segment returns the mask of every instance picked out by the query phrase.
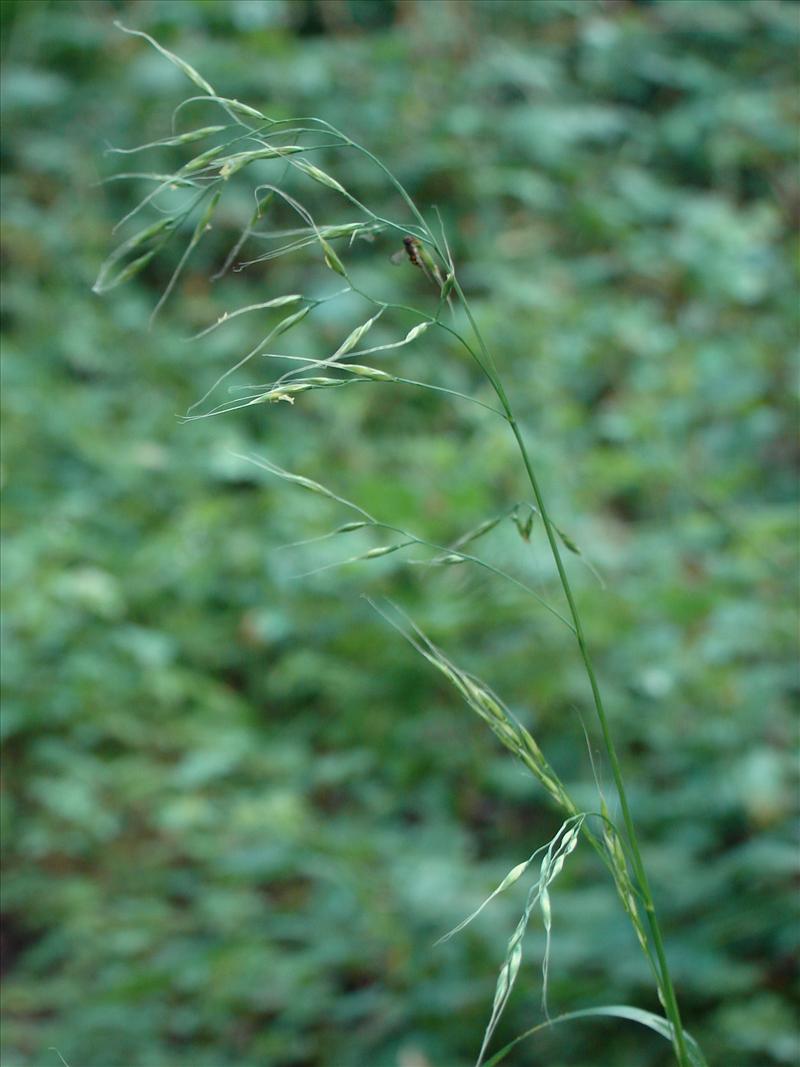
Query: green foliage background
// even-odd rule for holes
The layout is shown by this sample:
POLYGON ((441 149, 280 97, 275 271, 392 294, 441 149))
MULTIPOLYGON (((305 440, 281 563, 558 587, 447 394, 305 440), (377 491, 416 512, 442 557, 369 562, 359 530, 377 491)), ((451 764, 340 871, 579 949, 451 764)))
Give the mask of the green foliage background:
MULTIPOLYGON (((183 426, 175 417, 261 335, 247 317, 192 346, 183 339, 231 308, 331 282, 312 253, 208 281, 251 208, 247 184, 232 186, 217 223, 150 332, 146 322, 177 253, 101 301, 89 291, 118 217, 133 206, 137 183, 95 184, 124 166, 102 149, 160 138, 187 83, 144 43, 113 30, 114 17, 155 35, 227 93, 276 115, 321 114, 385 158, 424 207, 441 207, 464 279, 519 409, 555 515, 606 576, 604 591, 577 560, 570 561, 623 757, 687 1024, 714 1063, 759 1067, 797 1063, 795 851, 791 705, 799 690, 793 643, 797 450, 790 350, 797 337, 797 279, 789 239, 800 210, 796 174, 798 8, 793 2, 515 0, 38 2, 3 2, 5 651, 3 822, 4 1067, 58 1064, 53 1045, 72 1067, 459 1067, 473 1061, 523 891, 501 900, 455 941, 432 944, 559 825, 546 800, 443 684, 358 598, 363 590, 400 599, 455 659, 490 681, 528 725, 573 792, 593 808, 595 789, 581 720, 592 731, 585 679, 567 633, 515 591, 465 567, 432 573, 397 556, 298 580, 292 575, 350 552, 333 542, 292 555, 277 546, 333 528, 348 516, 233 459, 229 451, 251 449, 330 485, 382 517, 444 542, 525 494, 512 442, 488 413, 407 390, 366 386, 183 426)), ((631 932, 596 858, 579 848, 555 888, 551 1011, 625 1001, 658 1011, 631 932)), ((646 1066, 669 1063, 668 1045, 624 1023, 587 1022, 519 1047, 509 1064, 646 1066)), ((483 389, 459 353, 429 335, 385 365, 465 392, 483 389)), ((540 527, 527 548, 510 525, 485 542, 487 556, 557 597, 540 527)), ((499 1041, 539 1021, 541 939, 535 930, 499 1041)), ((413 271, 389 264, 396 238, 357 252, 379 292, 425 301, 413 271)), ((329 353, 365 314, 345 300, 304 323, 303 350, 329 353)), ((389 201, 379 173, 342 154, 335 174, 375 207, 389 201)), ((323 222, 333 195, 307 185, 303 195, 323 222)), ((375 342, 401 337, 402 321, 385 321, 375 342)), ((178 153, 151 156, 148 166, 177 166, 178 153)))

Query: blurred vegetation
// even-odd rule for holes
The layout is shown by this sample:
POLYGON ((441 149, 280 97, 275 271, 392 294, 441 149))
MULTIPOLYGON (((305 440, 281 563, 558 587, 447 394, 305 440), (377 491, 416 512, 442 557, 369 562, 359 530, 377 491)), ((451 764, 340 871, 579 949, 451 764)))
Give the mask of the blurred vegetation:
MULTIPOLYGON (((80 3, 5 0, 3 16, 4 678, 3 1064, 71 1067, 456 1067, 472 1063, 489 1010, 498 965, 520 908, 522 888, 445 947, 432 944, 559 825, 545 798, 438 678, 358 598, 366 590, 400 599, 452 656, 487 679, 527 723, 572 791, 593 807, 595 788, 581 721, 592 731, 585 680, 569 636, 516 591, 466 567, 434 572, 390 558, 297 580, 294 574, 350 553, 331 542, 291 554, 278 546, 331 529, 349 517, 236 461, 229 452, 251 449, 331 485, 381 517, 443 542, 525 495, 522 474, 503 426, 480 409, 409 390, 369 386, 186 425, 175 418, 261 335, 247 317, 190 346, 184 339, 236 306, 330 283, 314 255, 279 260, 209 282, 251 209, 247 185, 236 186, 153 329, 146 324, 178 254, 157 259, 137 281, 100 300, 90 290, 117 219, 134 205, 138 183, 96 183, 128 166, 102 150, 161 138, 188 84, 148 46, 113 29, 113 18, 156 35, 226 93, 278 116, 320 114, 384 157, 426 209, 438 204, 482 323, 514 392, 556 516, 605 575, 605 590, 577 560, 571 563, 622 753, 686 1021, 712 1063, 759 1067, 797 1063, 794 799, 792 702, 800 690, 793 644, 797 454, 791 349, 797 338, 797 278, 789 244, 800 212, 796 172, 798 6, 790 2, 523 0, 206 0, 80 3)), ((555 891, 550 1011, 625 1001, 658 1011, 625 916, 591 850, 578 848, 555 891)), ((521 1045, 507 1062, 652 1067, 671 1061, 667 1043, 626 1023, 588 1022, 521 1045)), ((404 373, 468 392, 482 388, 459 353, 427 338, 393 357, 404 373)), ((556 598, 540 528, 527 548, 509 524, 487 539, 483 552, 556 598)), ((509 1039, 540 1019, 539 934, 532 930, 526 962, 497 1040, 509 1039)), ((414 272, 390 265, 397 241, 386 235, 360 253, 375 289, 423 301, 414 272)), ((328 353, 364 315, 338 300, 303 324, 303 350, 328 353)), ((342 153, 335 173, 373 206, 395 207, 378 172, 342 153)), ((328 192, 304 189, 325 222, 328 192)), ((176 152, 149 156, 147 167, 175 166, 176 152)), ((400 335, 388 321, 375 343, 400 335)))

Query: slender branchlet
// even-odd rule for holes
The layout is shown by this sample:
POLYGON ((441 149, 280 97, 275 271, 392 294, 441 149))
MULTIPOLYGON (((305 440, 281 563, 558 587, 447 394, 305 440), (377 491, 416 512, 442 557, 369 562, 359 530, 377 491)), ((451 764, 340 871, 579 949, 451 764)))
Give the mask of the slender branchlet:
POLYGON ((671 1040, 679 1067, 703 1067, 702 1053, 683 1028, 657 915, 591 650, 562 551, 583 558, 580 548, 552 517, 509 394, 462 286, 438 211, 436 232, 391 170, 369 150, 320 117, 273 120, 254 107, 220 95, 199 72, 144 33, 125 30, 147 40, 201 91, 175 109, 171 134, 158 141, 117 152, 202 150, 171 171, 140 171, 114 176, 150 181, 153 187, 120 221, 126 225, 150 206, 163 214, 122 242, 102 264, 94 289, 101 294, 134 277, 180 232, 189 235, 183 253, 152 315, 157 314, 175 288, 186 262, 210 229, 229 184, 253 167, 258 175, 252 212, 216 275, 309 249, 342 281, 333 294, 277 293, 260 302, 229 310, 193 337, 195 341, 243 316, 261 323, 261 339, 223 371, 186 413, 186 419, 214 417, 249 406, 295 406, 310 392, 370 385, 408 386, 466 401, 502 419, 512 435, 532 497, 478 523, 449 544, 441 545, 375 516, 327 486, 254 455, 241 456, 276 477, 314 493, 351 517, 324 538, 380 536, 382 544, 369 543, 316 570, 420 552, 407 562, 432 567, 471 564, 514 584, 566 626, 581 660, 621 813, 621 826, 613 821, 601 792, 598 812, 581 811, 529 730, 484 682, 454 664, 412 620, 390 603, 372 605, 453 688, 510 753, 534 776, 564 821, 554 838, 512 869, 490 896, 446 938, 458 933, 499 894, 527 875, 534 860, 542 858, 519 922, 508 943, 477 1064, 498 1064, 516 1041, 486 1061, 489 1044, 512 990, 522 959, 522 940, 533 914, 540 914, 545 933, 542 1004, 548 1024, 605 1014, 638 1022, 671 1040), (600 854, 651 970, 666 1019, 632 1007, 597 1007, 549 1018, 547 1000, 552 915, 550 887, 582 837, 600 854), (371 243, 382 233, 393 234, 407 265, 419 271, 431 298, 427 310, 379 299, 351 277, 347 250, 357 242, 371 243), (535 523, 542 527, 566 605, 560 612, 521 579, 475 554, 472 548, 504 522, 512 522, 524 542, 530 540, 535 523), (471 395, 402 374, 402 349, 417 344, 435 344, 437 338, 456 344, 481 369, 489 397, 471 395), (312 317, 321 305, 349 294, 363 301, 364 315, 332 351, 307 355, 280 353, 280 339, 312 317), (379 170, 407 213, 396 220, 372 210, 328 170, 309 158, 324 151, 326 161, 336 152, 358 153, 379 170), (353 211, 351 222, 321 225, 301 200, 303 183, 317 184, 353 211), (269 366, 282 362, 287 368, 266 382, 244 387, 220 400, 219 388, 257 356, 269 366), (177 131, 188 115, 211 109, 223 121, 177 131), (264 222, 278 206, 295 220, 289 228, 271 229, 264 222), (391 339, 372 344, 378 321, 391 339))

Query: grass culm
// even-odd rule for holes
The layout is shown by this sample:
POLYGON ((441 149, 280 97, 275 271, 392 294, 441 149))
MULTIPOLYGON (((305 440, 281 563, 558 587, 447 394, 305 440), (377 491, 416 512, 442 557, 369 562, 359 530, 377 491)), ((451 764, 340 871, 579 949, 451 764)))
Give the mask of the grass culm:
POLYGON ((517 586, 564 625, 580 659, 616 796, 615 818, 599 790, 597 811, 580 809, 530 733, 486 684, 451 661, 394 603, 375 603, 374 608, 456 689, 465 702, 536 779, 564 820, 555 836, 514 867, 478 909, 445 937, 454 936, 499 894, 524 878, 531 882, 524 909, 506 949, 476 1066, 500 1063, 517 1042, 547 1026, 601 1016, 635 1021, 670 1040, 679 1067, 701 1067, 705 1062, 699 1047, 684 1029, 650 885, 590 646, 565 563, 566 554, 580 555, 580 549, 553 520, 510 396, 464 291, 439 217, 427 218, 395 175, 371 152, 320 117, 273 120, 251 106, 218 94, 205 78, 146 34, 125 30, 145 39, 186 75, 198 91, 175 110, 172 133, 140 149, 182 150, 184 146, 211 144, 177 168, 158 173, 126 172, 113 178, 134 177, 153 183, 148 193, 120 222, 128 227, 144 210, 160 211, 160 217, 125 240, 103 262, 94 290, 101 294, 141 272, 177 233, 187 232, 188 241, 156 307, 155 316, 174 289, 186 262, 209 228, 232 178, 257 167, 253 212, 218 273, 283 256, 316 251, 341 282, 332 293, 316 298, 297 293, 278 294, 226 314, 195 336, 202 337, 240 316, 274 310, 279 320, 253 348, 238 359, 186 413, 186 420, 214 417, 253 405, 293 404, 306 392, 362 386, 408 386, 440 393, 490 409, 512 435, 531 498, 485 520, 450 544, 437 544, 372 514, 327 486, 254 454, 243 457, 285 482, 333 501, 347 519, 326 537, 340 538, 355 530, 374 530, 383 543, 340 560, 341 564, 377 558, 415 546, 424 549, 428 566, 466 565, 480 567, 517 586), (664 1012, 663 1017, 633 1006, 605 1005, 549 1016, 547 1005, 552 893, 556 878, 581 839, 599 854, 646 959, 664 1012), (424 276, 432 305, 427 309, 379 300, 355 281, 346 264, 348 247, 393 231, 409 265, 424 276), (549 604, 530 586, 476 554, 476 542, 508 518, 527 541, 535 518, 542 526, 563 597, 561 609, 549 604), (521 967, 525 929, 537 914, 546 933, 541 985, 544 1021, 487 1059, 490 1044, 521 967), (393 359, 406 346, 434 341, 444 335, 473 361, 491 388, 491 401, 402 375, 393 359), (347 296, 360 297, 368 312, 330 354, 299 355, 278 352, 280 339, 326 302, 347 296), (310 160, 324 150, 326 160, 341 152, 355 152, 377 170, 402 207, 405 216, 397 220, 375 212, 331 173, 310 160), (318 184, 352 211, 352 221, 321 225, 289 189, 295 179, 318 184), (286 368, 271 380, 217 400, 221 388, 253 359, 286 368), (369 333, 380 317, 396 313, 413 322, 395 341, 370 346, 369 333), (262 217, 275 205, 296 218, 294 227, 266 234, 258 228, 262 217), (219 112, 219 122, 179 133, 176 128, 202 104, 219 112), (244 249, 268 243, 268 249, 247 260, 244 249), (270 181, 261 180, 265 163, 271 168, 270 181))

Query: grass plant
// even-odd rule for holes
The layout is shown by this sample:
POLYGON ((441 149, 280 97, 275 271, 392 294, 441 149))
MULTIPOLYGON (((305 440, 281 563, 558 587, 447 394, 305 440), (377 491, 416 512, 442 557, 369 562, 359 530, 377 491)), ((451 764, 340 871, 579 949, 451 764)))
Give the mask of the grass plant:
POLYGON ((573 799, 532 735, 484 682, 452 662, 411 619, 392 603, 374 603, 374 607, 459 693, 465 702, 539 782, 564 820, 556 835, 513 868, 485 901, 446 937, 455 936, 501 893, 520 880, 532 879, 523 913, 508 942, 476 1067, 499 1064, 517 1042, 547 1026, 602 1016, 635 1021, 670 1040, 679 1067, 702 1067, 705 1061, 697 1044, 684 1029, 654 900, 592 654, 564 555, 582 556, 580 548, 553 520, 512 401, 513 390, 505 383, 468 301, 440 219, 427 219, 397 177, 366 148, 320 117, 273 119, 245 103, 220 95, 194 68, 144 33, 124 30, 145 39, 188 77, 199 91, 175 109, 172 133, 157 142, 117 151, 129 155, 148 149, 180 150, 200 145, 201 151, 176 168, 164 172, 128 171, 113 178, 135 177, 153 186, 119 223, 127 226, 147 209, 161 216, 122 242, 103 263, 94 290, 100 294, 114 288, 146 268, 177 234, 188 232, 188 241, 152 315, 157 314, 176 286, 186 262, 211 226, 231 180, 252 167, 257 169, 253 212, 222 265, 219 274, 289 254, 316 252, 341 283, 325 295, 281 294, 228 312, 194 336, 199 339, 243 315, 274 314, 280 316, 258 343, 228 367, 186 413, 186 420, 214 417, 250 406, 293 405, 307 392, 362 386, 402 385, 440 393, 481 406, 503 421, 513 437, 531 496, 484 520, 449 544, 439 544, 373 515, 329 487, 254 454, 242 457, 290 484, 329 499, 348 519, 324 537, 336 540, 358 530, 379 534, 382 543, 317 568, 367 561, 412 548, 424 550, 425 556, 412 562, 431 567, 474 565, 516 585, 565 627, 581 661, 617 797, 610 806, 598 787, 597 810, 583 810, 573 799), (632 1006, 598 1006, 549 1017, 547 1003, 553 883, 581 839, 596 850, 608 872, 651 971, 665 1018, 632 1006), (377 299, 346 265, 350 246, 395 232, 409 266, 425 276, 431 306, 423 308, 377 299), (563 595, 561 608, 548 603, 534 588, 475 553, 475 543, 506 521, 513 521, 523 540, 529 540, 534 520, 542 526, 563 595), (541 917, 546 940, 542 969, 542 1004, 545 1020, 487 1059, 491 1042, 521 966, 525 931, 536 913, 541 917), (434 343, 438 333, 452 339, 477 366, 493 392, 493 401, 402 375, 398 358, 387 369, 382 364, 421 340, 434 343), (328 355, 279 352, 279 340, 325 303, 348 296, 361 298, 366 314, 328 355), (377 213, 310 157, 323 152, 326 160, 339 151, 360 153, 391 187, 404 214, 400 219, 377 213), (321 224, 292 190, 304 182, 320 185, 353 212, 353 220, 321 224), (229 379, 257 358, 259 363, 281 363, 284 369, 267 381, 220 396, 229 379), (381 318, 404 324, 393 341, 370 345, 370 331, 381 318), (178 124, 210 107, 222 115, 222 122, 178 132, 178 124), (278 230, 263 230, 262 220, 275 210, 294 216, 297 224, 278 230), (267 245, 265 251, 246 259, 245 248, 267 245))

